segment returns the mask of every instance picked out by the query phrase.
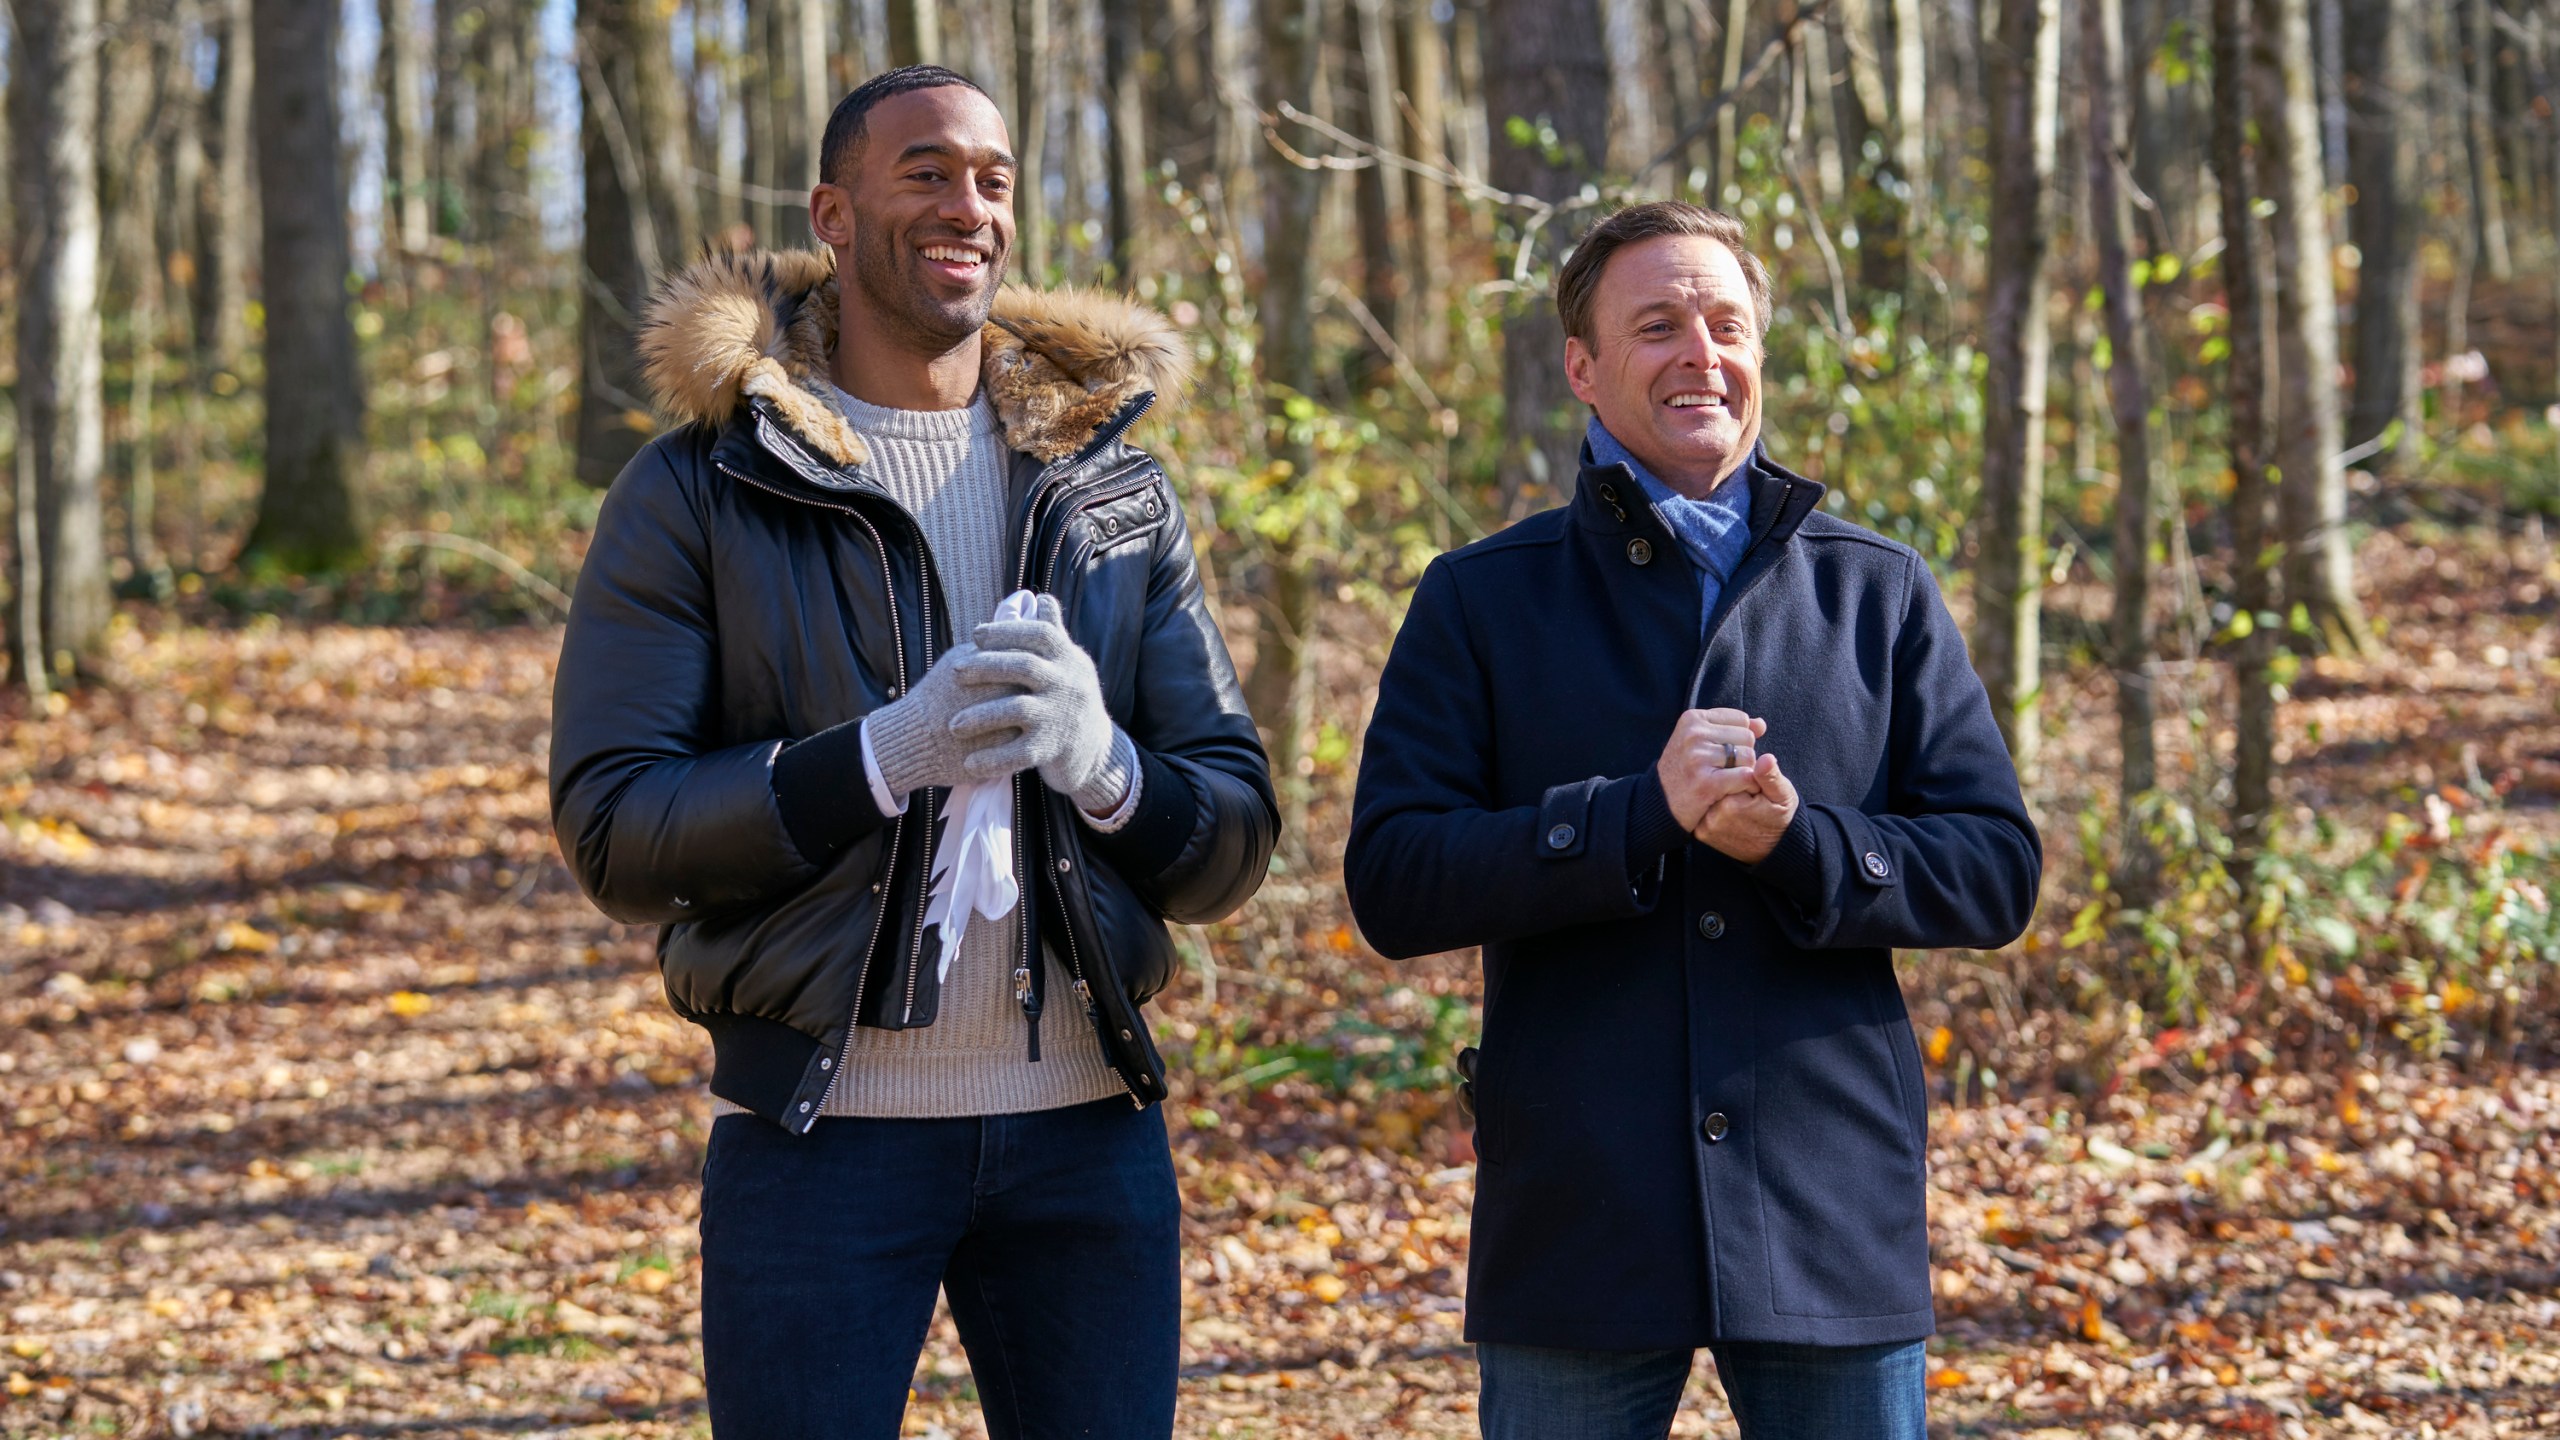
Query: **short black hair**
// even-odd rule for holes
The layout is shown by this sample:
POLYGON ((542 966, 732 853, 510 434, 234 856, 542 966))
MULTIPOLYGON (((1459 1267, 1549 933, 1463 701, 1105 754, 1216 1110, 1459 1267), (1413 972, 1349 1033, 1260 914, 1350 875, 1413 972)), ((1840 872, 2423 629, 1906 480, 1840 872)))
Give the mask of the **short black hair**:
POLYGON ((965 87, 986 96, 987 92, 969 77, 941 65, 919 64, 899 67, 873 75, 846 95, 835 107, 825 129, 820 152, 819 183, 840 183, 866 136, 868 110, 884 99, 914 91, 951 86, 965 87))

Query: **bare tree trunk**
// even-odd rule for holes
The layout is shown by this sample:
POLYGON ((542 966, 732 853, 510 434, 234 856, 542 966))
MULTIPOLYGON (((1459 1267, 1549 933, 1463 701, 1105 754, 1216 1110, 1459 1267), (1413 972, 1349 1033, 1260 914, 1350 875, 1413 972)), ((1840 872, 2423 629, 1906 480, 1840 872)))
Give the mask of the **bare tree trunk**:
POLYGON ((1993 188, 1989 261, 1980 562, 1977 568, 1974 656, 2004 738, 2022 773, 2032 773, 2038 749, 2043 551, 2042 492, 2048 337, 2045 273, 2056 140, 2059 39, 2058 0, 2011 0, 2002 7, 1997 40, 1986 56, 1992 87, 1991 167, 1993 188))
POLYGON ((20 456, 16 657, 20 679, 32 693, 44 693, 48 675, 60 676, 92 665, 111 611, 103 536, 104 405, 101 289, 103 259, 98 187, 101 27, 98 0, 11 0, 16 23, 8 86, 17 317, 16 446, 20 456))
POLYGON ((1904 197, 1915 192, 1916 183, 1898 169, 1898 150, 1886 143, 1892 115, 1870 0, 1851 0, 1839 8, 1836 20, 1850 72, 1850 84, 1842 88, 1833 111, 1840 136, 1840 148, 1855 172, 1850 211, 1858 233, 1859 286, 1873 293, 1902 293, 1908 282, 1908 204, 1904 197), (1863 159, 1870 138, 1878 143, 1878 158, 1871 163, 1863 159))
POLYGON ((1658 152, 1657 133, 1658 104, 1654 74, 1655 51, 1648 0, 1602 0, 1601 8, 1613 106, 1607 152, 1593 157, 1614 174, 1633 174, 1640 192, 1657 188, 1651 176, 1634 173, 1651 162, 1658 152))
POLYGON ((1924 223, 1932 187, 1926 135, 1927 97, 1926 32, 1921 0, 1892 0, 1894 23, 1894 151, 1897 172, 1910 184, 1909 229, 1916 233, 1924 223))
MULTIPOLYGON (((1428 371, 1445 363, 1449 349, 1449 287, 1450 246, 1447 186, 1418 174, 1407 178, 1412 254, 1410 325, 1415 360, 1428 371)), ((1446 72, 1445 44, 1430 0, 1402 0, 1400 13, 1403 29, 1398 51, 1406 100, 1406 148, 1417 157, 1447 169, 1450 162, 1445 102, 1446 72)))
POLYGON ((241 558, 296 573, 337 569, 360 559, 365 542, 356 488, 362 437, 362 394, 345 284, 350 273, 335 87, 338 30, 336 0, 256 0, 253 18, 257 71, 256 129, 261 174, 295 179, 267 187, 262 208, 262 267, 266 313, 266 469, 258 516, 241 558))
MULTIPOLYGON (((1728 205, 1727 191, 1737 173, 1737 118, 1741 107, 1727 103, 1719 109, 1716 122, 1716 144, 1709 172, 1708 203, 1717 206, 1728 205)), ((1749 6, 1747 0, 1728 0, 1723 23, 1723 48, 1718 93, 1729 94, 1738 84, 1742 73, 1749 6)))
POLYGON ((179 6, 171 5, 165 13, 145 16, 128 7, 108 28, 117 35, 101 78, 108 92, 105 108, 106 151, 102 162, 103 232, 112 248, 110 294, 119 298, 126 311, 125 356, 130 382, 115 455, 124 472, 124 556, 133 593, 157 596, 170 582, 151 534, 156 485, 156 437, 153 424, 164 302, 161 238, 164 136, 184 121, 172 121, 183 95, 179 6))
POLYGON ((2276 203, 2274 232, 2280 395, 2277 444, 2286 590, 2289 600, 2303 606, 2331 645, 2360 652, 2370 640, 2354 591, 2353 557, 2346 526, 2346 488, 2338 458, 2340 430, 2335 299, 2319 146, 2318 116, 2311 83, 2310 31, 2307 0, 2257 0, 2256 73, 2264 99, 2260 115, 2267 141, 2268 187, 2276 203))
POLYGON ((745 137, 744 179, 754 192, 745 202, 746 221, 759 246, 771 247, 778 243, 779 214, 769 195, 783 183, 782 136, 777 132, 772 58, 776 0, 748 0, 744 8, 746 36, 738 62, 739 87, 733 95, 733 103, 743 102, 745 137))
MULTIPOLYGON (((1514 119, 1551 124, 1558 141, 1554 153, 1497 139, 1492 154, 1492 183, 1498 188, 1555 202, 1571 200, 1594 175, 1607 147, 1609 73, 1595 0, 1496 0, 1488 15, 1485 85, 1489 121, 1498 133, 1514 119)), ((1504 443, 1497 471, 1506 513, 1516 513, 1533 498, 1562 498, 1576 481, 1582 424, 1564 376, 1562 325, 1542 291, 1516 297, 1503 326, 1504 443)), ((1548 234, 1517 236, 1517 245, 1544 245, 1551 256, 1567 247, 1588 217, 1569 213, 1551 220, 1548 234)))
POLYGON ((2195 83, 2182 78, 2173 85, 2171 65, 2150 62, 2176 28, 2188 24, 2190 0, 2127 0, 2125 41, 2131 60, 2128 77, 2133 114, 2135 181, 2156 206, 2148 225, 2159 249, 2181 253, 2193 248, 2197 141, 2203 119, 2194 102, 2195 83))
POLYGON ((394 255, 415 256, 425 251, 429 237, 428 191, 420 45, 416 21, 418 0, 379 0, 380 42, 377 59, 384 119, 384 249, 394 255))
POLYGON ((2244 861, 2263 848, 2272 816, 2275 707, 2272 670, 2278 625, 2277 568, 2269 553, 2272 536, 2267 460, 2273 436, 2266 405, 2273 382, 2273 284, 2267 255, 2254 218, 2254 147, 2250 142, 2249 66, 2251 0, 2213 0, 2212 145, 2225 250, 2221 265, 2231 330, 2228 389, 2230 450, 2235 479, 2230 503, 2237 607, 2249 622, 2241 631, 2235 659, 2236 713, 2231 832, 2244 861))
POLYGON ((1013 134, 1021 176, 1015 195, 1020 279, 1035 286, 1045 283, 1050 271, 1051 234, 1045 183, 1048 111, 1051 91, 1051 0, 1014 0, 1015 96, 1013 134))
POLYGON ((2470 192, 2475 249, 2491 278, 2503 284, 2512 279, 2512 266, 2496 150, 2489 112, 2493 78, 2491 51, 2493 40, 2487 0, 2458 0, 2461 69, 2456 90, 2463 104, 2465 149, 2471 177, 2470 192))
POLYGON ((2131 162, 2121 0, 2083 0, 2082 57, 2087 110, 2089 204, 2111 353, 2109 380, 2118 449, 2113 643, 2120 737, 2118 893, 2135 905, 2147 903, 2155 887, 2158 857, 2139 827, 2137 802, 2157 785, 2154 727, 2155 634, 2151 616, 2152 541, 2155 535, 2148 365, 2141 300, 2131 272, 2136 233, 2123 177, 2131 162))
POLYGON ((2417 161, 2421 75, 2415 63, 2413 0, 2367 0, 2347 8, 2345 91, 2351 110, 2350 172, 2355 194, 2351 230, 2360 255, 2355 312, 2355 390, 2344 438, 2351 448, 2375 441, 2396 421, 2402 433, 2375 455, 2374 469, 2391 473, 2413 455, 2421 423, 2417 255, 2421 214, 2417 161))
MULTIPOLYGON (((1372 165, 1354 175, 1356 210, 1362 257, 1361 299, 1381 328, 1409 352, 1412 348, 1411 318, 1401 301, 1414 267, 1404 223, 1408 207, 1405 172, 1392 166, 1372 165)), ((1403 128, 1396 107, 1396 60, 1385 0, 1350 0, 1351 31, 1345 88, 1357 96, 1354 127, 1382 148, 1395 149, 1403 128)), ((1385 372, 1382 359, 1365 367, 1371 380, 1385 372)))
POLYGON ((891 66, 942 63, 940 0, 885 0, 891 66))
MULTIPOLYGON (((1659 0, 1658 17, 1664 38, 1664 60, 1668 76, 1668 120, 1674 135, 1690 137, 1692 121, 1706 96, 1700 66, 1703 61, 1700 26, 1709 22, 1701 0, 1659 0)), ((1705 141, 1694 137, 1670 161, 1669 188, 1675 193, 1705 178, 1705 141)))
POLYGON ((653 0, 580 0, 576 21, 581 103, 580 141, 583 182, 580 397, 575 445, 576 473, 588 485, 608 486, 654 430, 632 340, 635 319, 656 277, 684 258, 686 238, 676 210, 690 199, 690 186, 671 173, 668 153, 677 149, 671 56, 664 9, 653 0))
POLYGON ((222 35, 213 101, 216 144, 207 230, 208 254, 202 275, 200 342, 212 370, 236 370, 245 342, 246 281, 257 222, 257 174, 252 114, 256 83, 249 0, 214 0, 212 13, 222 35))
MULTIPOLYGON (((1316 385, 1312 311, 1314 258, 1311 244, 1324 176, 1298 167, 1263 146, 1265 277, 1260 299, 1264 397, 1275 462, 1303 483, 1316 457, 1287 419, 1292 398, 1313 395, 1316 385)), ((1273 541, 1258 595, 1255 659, 1245 684, 1248 705, 1265 734, 1284 805, 1285 834, 1302 834, 1308 784, 1300 772, 1308 701, 1304 667, 1315 621, 1315 583, 1298 534, 1273 541)), ((1273 115, 1284 101, 1306 109, 1316 85, 1324 31, 1324 0, 1269 0, 1260 11, 1262 110, 1273 115)))
POLYGON ((1104 72, 1102 79, 1110 141, 1110 239, 1112 271, 1123 284, 1134 284, 1145 255, 1149 185, 1145 122, 1146 98, 1143 83, 1147 56, 1140 0, 1101 0, 1104 37, 1104 72))
MULTIPOLYGON (((429 113, 429 155, 430 223, 437 236, 459 237, 465 235, 469 158, 464 126, 468 88, 468 40, 461 27, 463 6, 458 0, 433 0, 430 66, 435 82, 429 113)), ((214 0, 218 3, 245 3, 241 0, 214 0)))

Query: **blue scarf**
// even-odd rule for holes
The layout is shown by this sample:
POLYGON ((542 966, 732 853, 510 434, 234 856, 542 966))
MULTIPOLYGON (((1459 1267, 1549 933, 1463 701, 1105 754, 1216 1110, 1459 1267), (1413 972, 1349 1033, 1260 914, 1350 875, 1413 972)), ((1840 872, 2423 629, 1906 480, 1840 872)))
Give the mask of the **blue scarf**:
POLYGON ((1593 464, 1600 466, 1623 465, 1631 472, 1661 521, 1702 576, 1700 623, 1702 632, 1724 588, 1750 545, 1751 472, 1756 461, 1748 458, 1704 499, 1692 500, 1677 493, 1656 477, 1620 443, 1594 415, 1587 425, 1586 443, 1593 464))

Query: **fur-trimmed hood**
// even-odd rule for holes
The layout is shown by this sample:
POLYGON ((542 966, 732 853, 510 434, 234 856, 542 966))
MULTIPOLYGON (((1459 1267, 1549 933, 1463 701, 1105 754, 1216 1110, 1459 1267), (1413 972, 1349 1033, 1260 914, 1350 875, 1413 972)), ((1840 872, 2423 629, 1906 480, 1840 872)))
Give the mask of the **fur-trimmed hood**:
MULTIPOLYGON (((707 255, 667 281, 648 306, 637 336, 646 381, 661 415, 674 423, 725 424, 749 396, 765 397, 799 437, 842 466, 867 464, 870 450, 827 396, 841 313, 833 252, 816 249, 707 255)), ((984 338, 983 383, 1012 448, 1048 463, 1076 454, 1128 401, 1152 390, 1164 405, 1178 399, 1191 378, 1189 348, 1165 315, 1115 295, 1071 288, 1037 291, 1009 285, 1000 290, 984 338)))

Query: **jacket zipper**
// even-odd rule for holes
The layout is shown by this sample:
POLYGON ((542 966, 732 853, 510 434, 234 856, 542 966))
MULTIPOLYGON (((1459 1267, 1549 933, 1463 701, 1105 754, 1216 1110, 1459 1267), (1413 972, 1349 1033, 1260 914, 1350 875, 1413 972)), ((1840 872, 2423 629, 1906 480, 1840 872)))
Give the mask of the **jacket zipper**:
MULTIPOLYGON (((1056 901, 1072 984, 1098 1039, 1107 1046, 1098 1006, 1083 968, 1062 883, 1053 867, 1047 878, 1056 901)), ((1016 993, 1031 1028, 1030 1056, 1037 1061, 1040 1008, 1031 982, 1036 958, 1031 952, 1030 926, 1023 925, 1023 960, 1015 975, 1016 993)), ((1031 553, 1051 481, 1044 480, 1034 491, 1025 521, 1017 572, 1025 589, 1032 584, 1031 553)), ((1068 531, 1062 522, 1039 579, 1052 584, 1068 531)), ((1151 480, 1084 498, 1079 510, 1143 489, 1151 480)), ((1143 1109, 1145 1102, 1120 1066, 1112 1067, 1135 1106, 1143 1109)), ((1027 846, 1017 848, 1017 875, 1023 864, 1027 846)), ((1026 814, 1017 780, 1017 814, 1026 814)), ((1128 427, 1123 425, 1102 440, 1103 444, 1128 427)))
MULTIPOLYGON (((849 1061, 861 999, 890 907, 886 895, 875 909, 874 925, 868 937, 858 969, 852 1012, 848 1016, 845 1038, 814 1111, 822 1114, 849 1061)), ((884 594, 889 598, 898 692, 906 693, 908 670, 902 627, 898 626, 893 574, 884 538, 870 519, 851 507, 811 500, 805 502, 842 511, 864 527, 881 559, 884 594)), ((887 861, 883 871, 883 887, 895 879, 897 858, 907 821, 903 814, 893 823, 887 861)), ((734 479, 789 499, 799 499, 721 463, 716 467, 734 479)))

